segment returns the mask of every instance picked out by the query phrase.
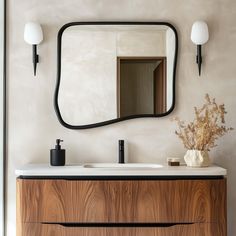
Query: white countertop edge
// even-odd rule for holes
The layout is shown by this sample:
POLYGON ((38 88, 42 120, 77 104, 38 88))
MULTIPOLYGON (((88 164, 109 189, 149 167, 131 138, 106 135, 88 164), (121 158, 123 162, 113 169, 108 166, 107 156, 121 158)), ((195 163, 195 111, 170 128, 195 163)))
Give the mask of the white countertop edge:
POLYGON ((183 165, 175 167, 171 166, 164 166, 160 168, 154 169, 156 168, 150 169, 125 169, 91 168, 85 168, 81 165, 69 165, 56 167, 45 164, 29 164, 22 167, 16 169, 15 172, 16 176, 227 176, 227 170, 223 168, 216 165, 213 165, 209 167, 205 167, 199 168, 183 166, 183 165))

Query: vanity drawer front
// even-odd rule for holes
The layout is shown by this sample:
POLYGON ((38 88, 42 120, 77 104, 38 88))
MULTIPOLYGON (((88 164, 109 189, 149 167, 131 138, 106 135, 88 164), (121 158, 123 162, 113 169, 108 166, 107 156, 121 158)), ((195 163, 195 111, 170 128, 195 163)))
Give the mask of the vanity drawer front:
POLYGON ((210 224, 206 223, 198 223, 187 225, 176 225, 168 227, 67 227, 60 225, 39 224, 35 223, 25 223, 23 229, 25 230, 17 236, 69 236, 131 236, 226 236, 226 233, 222 231, 218 225, 214 223, 210 224))
POLYGON ((179 222, 183 223, 190 222, 216 222, 220 219, 226 221, 226 212, 225 208, 226 202, 226 179, 210 180, 135 180, 131 181, 125 180, 102 180, 100 181, 92 180, 27 180, 17 179, 18 194, 18 218, 25 222, 86 222, 97 223, 101 222, 108 223, 127 223, 131 222, 152 223, 158 223, 179 222))

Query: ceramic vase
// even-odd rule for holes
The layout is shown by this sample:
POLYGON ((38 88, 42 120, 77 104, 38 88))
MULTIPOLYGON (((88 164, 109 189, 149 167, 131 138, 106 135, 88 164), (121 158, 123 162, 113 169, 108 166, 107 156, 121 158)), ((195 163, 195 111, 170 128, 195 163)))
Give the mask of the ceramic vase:
POLYGON ((186 155, 185 153, 184 159, 187 165, 187 166, 192 167, 205 167, 209 166, 211 162, 210 161, 209 155, 207 151, 193 150, 187 150, 186 155))

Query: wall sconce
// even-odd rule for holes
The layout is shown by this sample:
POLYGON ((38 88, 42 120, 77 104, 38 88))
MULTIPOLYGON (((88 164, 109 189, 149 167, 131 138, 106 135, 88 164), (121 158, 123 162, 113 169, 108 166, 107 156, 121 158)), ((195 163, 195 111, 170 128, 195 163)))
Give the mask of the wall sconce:
POLYGON ((42 29, 39 23, 30 22, 26 24, 24 30, 24 40, 28 43, 32 45, 33 49, 33 59, 34 77, 36 74, 36 70, 37 64, 39 61, 39 57, 37 53, 37 45, 41 43, 43 39, 43 34, 42 29))
POLYGON ((197 52, 196 61, 198 65, 199 75, 200 77, 201 73, 201 67, 202 61, 201 50, 201 46, 207 42, 209 38, 208 26, 207 26, 206 22, 202 21, 196 21, 192 26, 191 35, 191 39, 193 43, 197 45, 197 52))

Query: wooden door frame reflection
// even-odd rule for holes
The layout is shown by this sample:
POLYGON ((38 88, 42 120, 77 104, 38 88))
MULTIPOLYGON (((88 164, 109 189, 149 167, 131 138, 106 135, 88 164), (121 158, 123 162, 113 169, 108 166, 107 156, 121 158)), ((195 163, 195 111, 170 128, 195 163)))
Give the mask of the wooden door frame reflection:
MULTIPOLYGON (((127 61, 136 62, 136 61, 141 63, 142 61, 147 62, 155 61, 154 62, 160 61, 160 63, 157 67, 158 68, 160 64, 162 66, 162 79, 161 83, 162 87, 162 91, 161 92, 162 98, 161 102, 157 102, 158 91, 160 91, 160 86, 159 89, 156 85, 156 79, 153 75, 154 84, 153 89, 154 111, 153 115, 157 115, 166 112, 166 102, 167 90, 166 92, 167 86, 167 79, 166 56, 146 57, 141 57, 135 56, 137 57, 130 56, 132 57, 124 56, 120 56, 122 57, 117 57, 117 92, 116 90, 117 96, 117 117, 121 119, 121 90, 120 86, 121 80, 121 75, 120 71, 121 67, 121 62, 126 60, 127 61), (162 110, 162 112, 159 111, 162 110)), ((136 114, 134 115, 138 115, 140 114, 136 114)))

